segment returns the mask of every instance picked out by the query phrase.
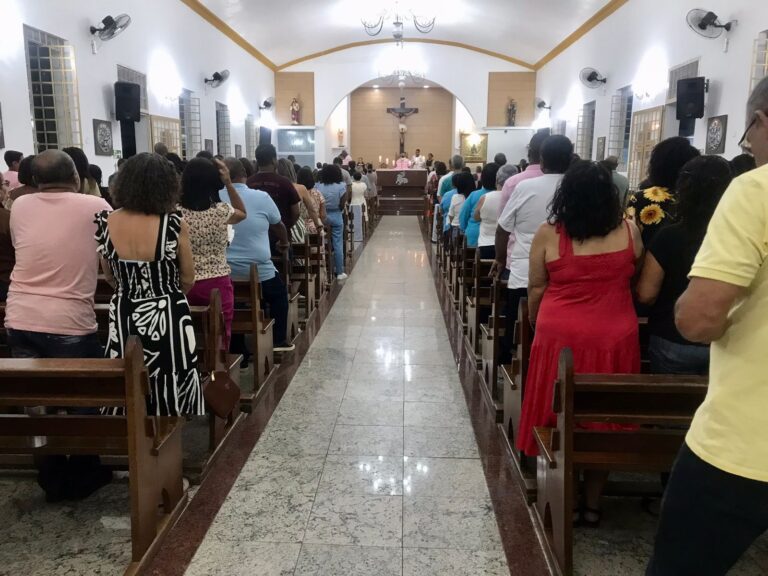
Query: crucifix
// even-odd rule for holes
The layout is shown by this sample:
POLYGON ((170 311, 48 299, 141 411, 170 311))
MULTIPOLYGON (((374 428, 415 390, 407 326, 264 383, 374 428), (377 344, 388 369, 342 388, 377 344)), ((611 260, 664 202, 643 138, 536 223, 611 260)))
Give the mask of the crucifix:
POLYGON ((397 108, 387 108, 387 112, 400 120, 400 153, 405 152, 405 132, 403 120, 413 114, 417 114, 420 110, 417 108, 410 108, 406 107, 406 100, 403 81, 399 84, 400 90, 400 106, 397 108))

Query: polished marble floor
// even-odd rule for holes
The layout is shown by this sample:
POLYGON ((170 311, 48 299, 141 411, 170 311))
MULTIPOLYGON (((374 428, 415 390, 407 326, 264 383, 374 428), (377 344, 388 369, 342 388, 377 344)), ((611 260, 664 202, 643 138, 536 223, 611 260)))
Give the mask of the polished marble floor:
POLYGON ((417 219, 413 217, 387 217, 382 220, 340 295, 187 571, 188 576, 256 574, 263 576, 396 576, 509 575, 496 521, 417 219))

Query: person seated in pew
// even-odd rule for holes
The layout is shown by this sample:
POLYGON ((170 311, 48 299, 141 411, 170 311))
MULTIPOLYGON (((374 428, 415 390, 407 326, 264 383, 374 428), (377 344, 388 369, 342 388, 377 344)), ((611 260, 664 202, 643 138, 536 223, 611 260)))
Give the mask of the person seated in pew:
MULTIPOLYGON (((275 321, 273 335, 274 351, 285 352, 294 350, 296 346, 287 341, 287 321, 289 309, 287 289, 279 275, 271 259, 270 240, 270 232, 278 239, 277 248, 282 253, 286 253, 290 247, 288 232, 282 221, 280 212, 274 200, 265 192, 249 188, 246 184, 245 170, 240 162, 232 157, 224 161, 229 171, 233 186, 241 198, 249 217, 234 226, 234 238, 227 250, 227 260, 231 270, 232 278, 236 280, 249 280, 252 263, 257 265, 261 288, 262 304, 269 308, 270 317, 275 321)), ((246 348, 243 335, 234 335, 231 342, 230 350, 234 353, 242 354, 244 359, 240 367, 247 367, 250 355, 246 348)), ((227 189, 221 189, 220 196, 222 201, 230 203, 231 199, 227 189)))
POLYGON ((768 299, 768 247, 768 77, 758 83, 748 101, 746 119, 747 129, 739 144, 752 152, 759 167, 735 179, 722 197, 690 272, 690 284, 677 303, 676 324, 682 335, 692 342, 712 343, 708 393, 696 413, 672 471, 663 502, 653 555, 646 570, 646 576, 719 576, 727 573, 754 541, 768 529, 768 443, 765 436, 768 425, 768 372, 766 366, 768 299))
POLYGON ((96 237, 104 275, 116 291, 110 302, 109 333, 106 355, 111 358, 122 358, 129 336, 138 336, 141 340, 149 376, 150 403, 148 407, 148 414, 162 416, 203 415, 205 410, 190 309, 185 295, 193 287, 195 274, 189 226, 176 211, 179 200, 178 178, 175 169, 165 158, 157 154, 143 153, 126 160, 114 184, 114 200, 120 208, 113 212, 103 211, 96 216, 98 231, 96 237))
MULTIPOLYGON (((99 261, 93 242, 95 231, 94 214, 111 208, 103 198, 80 194, 80 180, 74 162, 68 154, 58 150, 47 150, 35 157, 31 168, 40 192, 17 197, 10 215, 9 228, 15 250, 16 263, 10 276, 5 323, 11 355, 16 358, 103 358, 103 350, 97 336, 97 323, 94 306, 99 261)), ((101 466, 98 456, 79 455, 75 456, 46 456, 38 458, 38 483, 45 492, 47 502, 84 498, 111 480, 111 471, 101 466)))
POLYGON ((466 238, 467 246, 473 248, 477 248, 480 231, 480 220, 474 218, 475 209, 479 201, 488 193, 496 190, 496 176, 499 169, 499 165, 492 163, 488 163, 482 169, 480 181, 480 188, 471 193, 462 206, 459 217, 460 227, 466 238))
POLYGON ((642 271, 636 287, 637 298, 641 304, 649 305, 648 326, 650 335, 649 350, 652 373, 706 375, 709 370, 709 345, 690 342, 681 335, 675 326, 674 311, 675 304, 688 285, 688 274, 703 240, 710 220, 722 196, 732 179, 728 162, 719 156, 704 156, 695 158, 683 166, 675 188, 678 195, 677 222, 658 231, 647 248, 642 271))
POLYGON ((484 195, 479 200, 474 210, 473 219, 480 222, 477 247, 478 246, 481 259, 495 259, 495 235, 498 224, 498 216, 500 212, 501 190, 508 179, 518 173, 517 166, 510 164, 503 164, 496 173, 495 189, 484 195))
MULTIPOLYGON (((558 360, 561 350, 567 347, 573 350, 575 373, 640 373, 640 351, 637 320, 632 299, 631 283, 642 257, 643 249, 639 231, 633 223, 623 220, 623 211, 609 171, 599 164, 580 160, 566 172, 554 196, 547 221, 540 225, 531 245, 528 298, 530 319, 536 330, 531 352, 516 448, 531 456, 537 455, 538 451, 533 432, 534 427, 556 425, 556 416, 552 410, 554 382, 558 375, 558 360)), ((600 496, 608 473, 587 470, 579 520, 583 525, 596 526, 600 519, 600 496)), ((546 170, 547 155, 545 143, 543 153, 546 170)))
POLYGON ((225 164, 217 159, 212 161, 202 158, 194 158, 187 164, 182 175, 181 213, 189 228, 191 247, 194 260, 195 284, 186 296, 191 306, 208 306, 213 289, 219 290, 225 331, 225 349, 229 348, 234 307, 234 294, 226 252, 229 242, 228 228, 246 219, 247 215, 243 202, 232 183, 229 170, 225 164), (223 187, 227 189, 231 205, 221 201, 218 191, 223 187))

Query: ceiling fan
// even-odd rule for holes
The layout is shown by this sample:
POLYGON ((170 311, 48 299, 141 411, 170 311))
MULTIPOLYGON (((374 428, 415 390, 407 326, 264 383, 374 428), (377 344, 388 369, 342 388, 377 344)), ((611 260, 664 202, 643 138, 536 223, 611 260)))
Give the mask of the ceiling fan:
POLYGON ((692 9, 687 13, 686 20, 689 27, 695 32, 703 37, 713 39, 717 38, 722 34, 723 30, 730 33, 735 21, 729 21, 724 24, 719 21, 718 16, 714 12, 701 9, 692 9))
POLYGON ((214 72, 211 78, 205 78, 204 80, 205 84, 210 86, 212 88, 216 88, 222 85, 230 77, 230 73, 228 69, 225 69, 219 72, 214 72))
POLYGON ((596 69, 589 67, 582 69, 579 75, 581 82, 587 87, 591 89, 595 89, 607 83, 607 78, 599 73, 596 69))
POLYGON ((121 14, 116 17, 107 16, 101 21, 102 27, 90 26, 89 30, 92 37, 91 45, 93 54, 97 54, 98 50, 97 39, 103 42, 111 40, 124 31, 131 24, 131 17, 126 14, 121 14))

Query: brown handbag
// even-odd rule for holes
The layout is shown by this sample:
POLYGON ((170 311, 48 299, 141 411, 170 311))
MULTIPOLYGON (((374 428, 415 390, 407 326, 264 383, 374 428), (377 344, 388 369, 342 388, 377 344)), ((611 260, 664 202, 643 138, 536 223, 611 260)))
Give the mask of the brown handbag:
POLYGON ((227 418, 238 404, 240 400, 241 392, 239 386, 230 376, 226 370, 215 370, 211 374, 207 384, 203 390, 204 398, 211 411, 220 418, 227 418))

